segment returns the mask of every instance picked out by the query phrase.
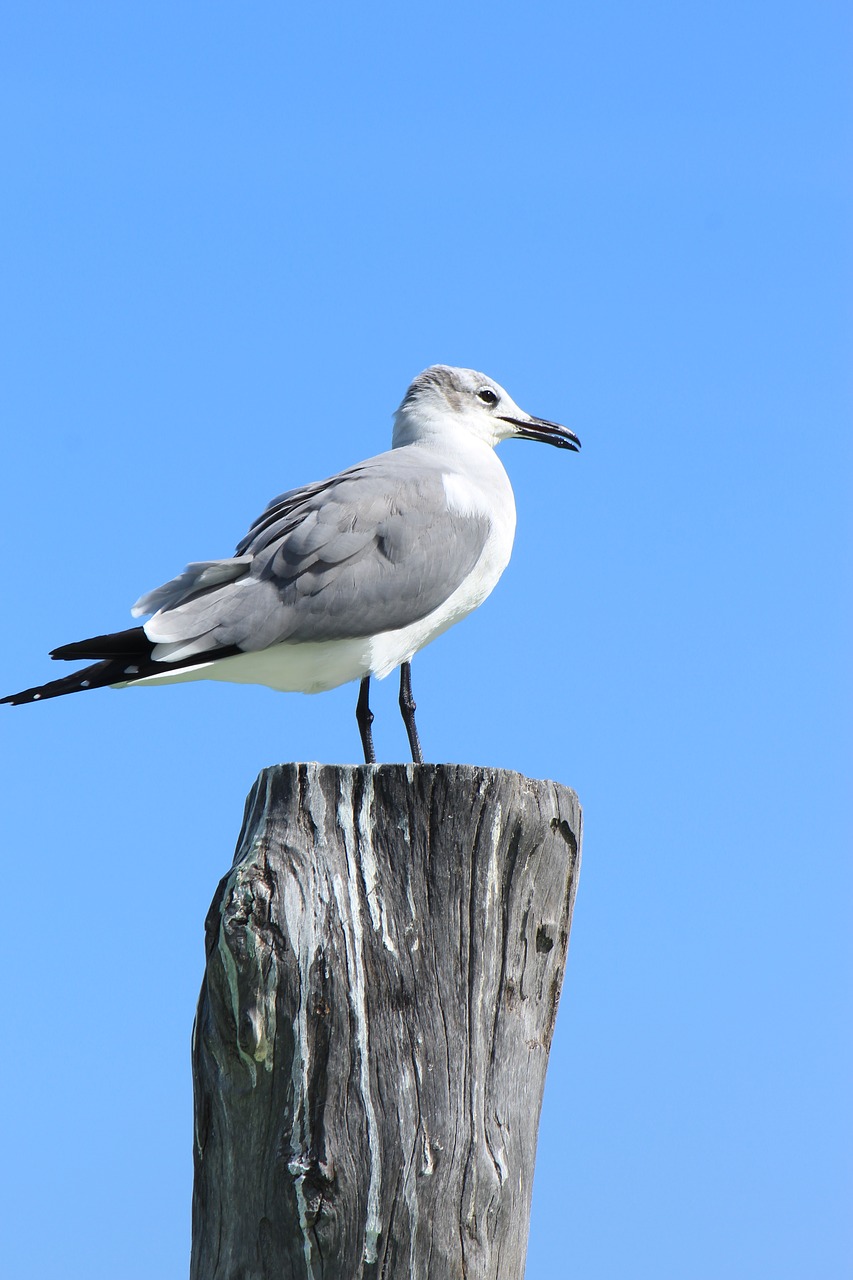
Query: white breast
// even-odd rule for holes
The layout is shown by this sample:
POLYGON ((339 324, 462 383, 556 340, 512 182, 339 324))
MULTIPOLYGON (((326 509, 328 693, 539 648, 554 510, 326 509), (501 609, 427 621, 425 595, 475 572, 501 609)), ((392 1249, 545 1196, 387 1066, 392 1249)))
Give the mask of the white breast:
POLYGON ((424 618, 398 631, 383 633, 371 641, 371 672, 381 679, 403 662, 410 661, 416 652, 477 608, 493 590, 510 559, 516 524, 516 510, 511 486, 503 466, 489 448, 486 455, 493 465, 483 468, 481 461, 476 483, 458 470, 449 471, 442 476, 449 509, 463 515, 483 515, 489 520, 489 533, 481 555, 473 570, 445 602, 424 618))

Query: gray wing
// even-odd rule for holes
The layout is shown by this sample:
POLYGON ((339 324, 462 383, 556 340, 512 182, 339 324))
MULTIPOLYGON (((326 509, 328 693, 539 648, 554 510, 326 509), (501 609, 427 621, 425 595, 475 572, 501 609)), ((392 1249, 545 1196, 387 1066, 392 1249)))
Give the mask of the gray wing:
POLYGON ((133 616, 152 614, 160 610, 172 609, 201 591, 239 578, 249 571, 253 556, 243 555, 217 561, 191 562, 182 573, 162 586, 142 596, 132 608, 133 616))
POLYGON ((425 466, 422 458, 411 463, 401 451, 391 451, 332 479, 281 495, 268 506, 229 560, 191 565, 180 577, 142 598, 134 609, 137 614, 159 609, 144 630, 162 649, 158 657, 176 659, 235 645, 248 652, 283 642, 322 641, 361 637, 404 627, 428 615, 451 595, 479 561, 490 528, 487 516, 449 511, 440 466, 425 466))

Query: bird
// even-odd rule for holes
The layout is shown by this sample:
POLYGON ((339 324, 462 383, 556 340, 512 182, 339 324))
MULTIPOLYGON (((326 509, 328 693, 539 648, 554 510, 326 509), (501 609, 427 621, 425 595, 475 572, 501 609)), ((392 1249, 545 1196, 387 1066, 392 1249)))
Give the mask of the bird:
POLYGON ((189 563, 181 574, 137 599, 131 616, 149 616, 144 625, 63 645, 49 654, 54 660, 96 660, 72 674, 0 699, 3 704, 20 705, 101 687, 126 688, 209 679, 266 685, 276 691, 318 693, 358 680, 356 719, 366 764, 376 763, 369 682, 400 668, 399 704, 414 763, 423 763, 411 678, 411 661, 417 652, 479 606, 493 590, 510 559, 517 521, 513 489, 494 447, 510 438, 540 442, 575 452, 581 448, 577 434, 563 425, 525 413, 498 382, 475 370, 437 364, 413 379, 394 417, 391 449, 324 480, 282 493, 268 504, 229 558, 189 563))

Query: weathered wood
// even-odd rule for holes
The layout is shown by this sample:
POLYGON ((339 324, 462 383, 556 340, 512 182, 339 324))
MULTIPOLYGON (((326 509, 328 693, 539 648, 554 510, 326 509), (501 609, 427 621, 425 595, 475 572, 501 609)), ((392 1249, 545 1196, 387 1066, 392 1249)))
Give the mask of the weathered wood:
POLYGON ((523 1275, 537 1130, 546 1068, 565 963, 580 854, 581 818, 576 796, 566 788, 505 771, 461 766, 328 766, 292 764, 264 770, 248 799, 233 868, 220 884, 207 919, 207 963, 194 1034, 195 1136, 192 1279, 202 1280, 349 1280, 378 1277, 388 1280, 518 1280, 523 1275))

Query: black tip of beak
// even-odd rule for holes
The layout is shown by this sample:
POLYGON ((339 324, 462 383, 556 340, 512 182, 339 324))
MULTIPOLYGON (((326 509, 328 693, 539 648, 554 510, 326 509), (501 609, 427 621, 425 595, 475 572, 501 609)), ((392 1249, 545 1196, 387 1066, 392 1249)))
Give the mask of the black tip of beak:
POLYGON ((569 429, 558 424, 546 420, 535 418, 523 419, 503 418, 502 420, 516 427, 517 438, 537 441, 550 444, 556 447, 570 450, 576 452, 581 450, 581 443, 576 434, 569 429))

